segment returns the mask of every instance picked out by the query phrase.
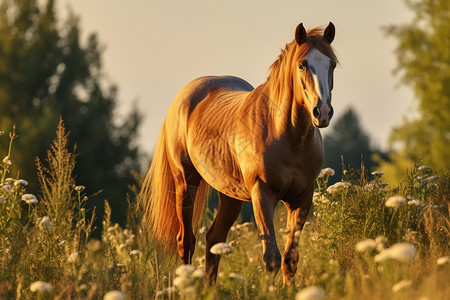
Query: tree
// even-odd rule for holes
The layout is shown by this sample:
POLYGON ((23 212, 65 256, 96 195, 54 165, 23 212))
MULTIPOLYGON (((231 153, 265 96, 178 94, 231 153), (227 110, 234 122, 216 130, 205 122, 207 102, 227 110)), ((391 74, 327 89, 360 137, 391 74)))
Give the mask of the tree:
MULTIPOLYGON (((80 32, 77 17, 70 13, 68 19, 59 23, 55 10, 55 1, 49 0, 44 3, 37 0, 5 0, 0 3, 0 129, 6 131, 15 124, 19 137, 15 145, 18 151, 13 151, 15 166, 12 177, 20 170, 20 176, 27 178, 36 178, 35 156, 45 157, 45 152, 52 140, 52 136, 60 118, 64 119, 67 128, 70 133, 69 140, 77 144, 77 166, 75 170, 77 184, 85 185, 88 195, 104 189, 100 196, 95 198, 100 209, 104 198, 108 199, 114 209, 113 217, 116 221, 125 219, 126 213, 126 198, 127 186, 131 181, 130 170, 138 168, 138 147, 136 143, 137 130, 140 123, 140 116, 136 109, 132 110, 122 123, 116 122, 114 112, 117 101, 117 86, 106 84, 101 68, 101 49, 96 34, 90 35, 84 45, 80 42, 80 32)), ((6 145, 0 145, 0 153, 6 153, 6 145)))
POLYGON ((382 169, 401 169, 408 162, 412 164, 418 161, 436 169, 443 168, 450 169, 450 149, 448 145, 450 138, 450 37, 450 23, 449 4, 448 0, 406 0, 408 7, 414 11, 415 17, 411 23, 403 25, 392 25, 385 28, 386 35, 395 37, 399 42, 395 52, 397 57, 398 64, 395 72, 400 74, 401 82, 406 85, 412 87, 418 102, 418 115, 416 119, 405 119, 402 125, 393 129, 390 138, 390 143, 398 151, 390 155, 390 162, 379 159, 382 169))
POLYGON ((363 130, 355 113, 351 107, 335 122, 331 133, 327 134, 324 138, 325 159, 324 163, 324 167, 330 167, 334 169, 336 173, 335 176, 330 178, 329 182, 333 183, 342 179, 342 158, 346 168, 348 165, 359 168, 362 157, 365 167, 370 170, 374 165, 371 157, 374 152, 375 151, 371 149, 369 136, 363 130))

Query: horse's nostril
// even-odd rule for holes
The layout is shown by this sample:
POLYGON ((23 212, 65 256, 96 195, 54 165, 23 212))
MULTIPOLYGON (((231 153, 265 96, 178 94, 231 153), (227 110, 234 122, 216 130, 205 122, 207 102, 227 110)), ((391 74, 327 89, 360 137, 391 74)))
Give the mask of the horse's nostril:
POLYGON ((317 120, 320 116, 320 111, 319 107, 315 107, 313 110, 313 115, 317 120))
POLYGON ((329 118, 331 119, 334 113, 334 111, 333 107, 330 106, 329 118))

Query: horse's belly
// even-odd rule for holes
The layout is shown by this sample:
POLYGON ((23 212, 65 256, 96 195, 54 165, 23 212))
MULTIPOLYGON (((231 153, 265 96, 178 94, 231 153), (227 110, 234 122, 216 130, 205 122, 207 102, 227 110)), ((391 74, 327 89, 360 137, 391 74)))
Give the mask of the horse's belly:
POLYGON ((196 169, 204 180, 216 190, 230 197, 241 200, 250 201, 250 195, 245 184, 240 170, 228 149, 221 149, 211 138, 202 145, 203 146, 190 147, 189 152, 190 158, 196 169), (213 146, 208 144, 216 144, 213 146))

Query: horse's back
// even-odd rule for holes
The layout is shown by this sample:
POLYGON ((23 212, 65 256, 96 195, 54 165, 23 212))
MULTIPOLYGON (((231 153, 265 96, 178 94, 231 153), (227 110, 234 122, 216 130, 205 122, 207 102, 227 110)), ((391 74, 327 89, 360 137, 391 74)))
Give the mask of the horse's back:
POLYGON ((232 76, 205 76, 193 80, 184 86, 180 91, 174 100, 174 103, 178 104, 187 105, 190 112, 195 109, 195 108, 200 102, 206 98, 208 94, 217 90, 240 91, 244 91, 248 92, 253 90, 253 87, 246 81, 238 77, 232 76))
POLYGON ((246 81, 240 78, 233 76, 204 76, 193 80, 188 83, 181 89, 172 102, 170 106, 165 119, 164 126, 169 144, 176 148, 182 147, 185 152, 186 150, 186 141, 188 121, 192 113, 198 105, 200 103, 213 93, 217 91, 242 92, 249 92, 253 90, 253 87, 246 81))

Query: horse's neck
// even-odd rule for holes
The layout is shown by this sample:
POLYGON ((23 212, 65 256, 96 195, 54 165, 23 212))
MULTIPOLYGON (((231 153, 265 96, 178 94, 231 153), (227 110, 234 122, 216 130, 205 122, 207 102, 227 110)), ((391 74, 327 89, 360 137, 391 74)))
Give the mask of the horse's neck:
MULTIPOLYGON (((285 99, 279 107, 277 107, 277 111, 270 114, 271 120, 268 122, 272 124, 272 133, 275 138, 279 138, 282 136, 287 136, 294 141, 298 141, 303 140, 314 132, 314 127, 312 123, 311 117, 305 105, 298 104, 302 102, 301 98, 299 101, 293 98, 291 99, 285 99)), ((269 101, 273 101, 271 98, 269 101)))

